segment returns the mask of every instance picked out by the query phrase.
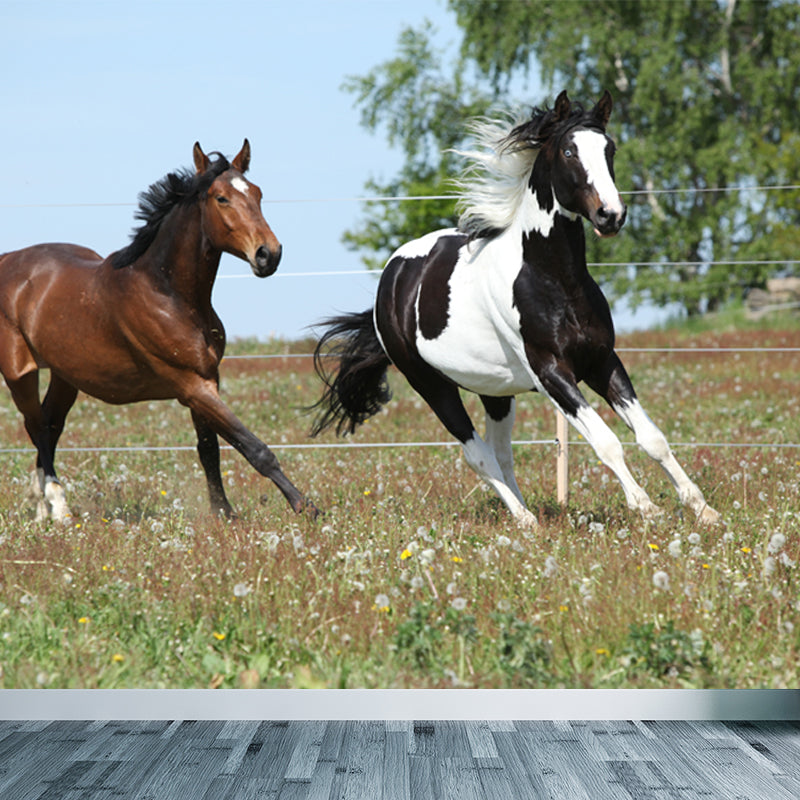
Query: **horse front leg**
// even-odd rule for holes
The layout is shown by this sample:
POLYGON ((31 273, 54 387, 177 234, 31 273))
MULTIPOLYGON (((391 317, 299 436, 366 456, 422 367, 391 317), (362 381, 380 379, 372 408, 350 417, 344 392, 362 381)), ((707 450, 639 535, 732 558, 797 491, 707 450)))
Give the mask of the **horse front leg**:
POLYGON ((692 510, 699 522, 707 524, 717 523, 720 519, 720 514, 708 505, 700 489, 688 476, 675 458, 663 433, 651 420, 639 402, 629 377, 619 358, 614 353, 606 373, 607 377, 599 383, 596 390, 604 397, 612 408, 635 434, 636 440, 643 450, 662 467, 675 489, 681 502, 692 510))
MULTIPOLYGON (((293 510, 298 513, 308 510, 315 518, 319 513, 315 505, 300 492, 283 473, 277 459, 267 445, 250 432, 219 398, 215 385, 206 381, 204 386, 189 395, 183 402, 188 405, 194 418, 201 418, 210 431, 220 436, 245 457, 254 469, 272 481, 282 493, 293 510)), ((204 456, 214 470, 214 463, 219 457, 210 450, 213 445, 206 440, 203 445, 204 453, 201 457, 201 463, 204 456)), ((212 476, 209 480, 209 491, 222 491, 221 478, 218 483, 212 472, 212 476)), ((212 495, 212 508, 214 503, 214 495, 212 495)), ((202 447, 198 440, 198 450, 202 447)))
POLYGON ((552 365, 537 374, 542 386, 542 390, 562 412, 570 423, 592 447, 600 460, 615 474, 621 485, 629 508, 639 512, 645 517, 652 517, 661 513, 661 509, 651 501, 645 490, 637 483, 626 464, 622 446, 616 435, 588 403, 578 388, 574 375, 568 370, 552 365))
POLYGON ((212 512, 217 515, 221 514, 228 519, 235 519, 236 515, 226 496, 223 486, 220 465, 220 451, 218 437, 206 421, 193 410, 191 414, 197 437, 197 452, 206 477, 210 503, 212 512))

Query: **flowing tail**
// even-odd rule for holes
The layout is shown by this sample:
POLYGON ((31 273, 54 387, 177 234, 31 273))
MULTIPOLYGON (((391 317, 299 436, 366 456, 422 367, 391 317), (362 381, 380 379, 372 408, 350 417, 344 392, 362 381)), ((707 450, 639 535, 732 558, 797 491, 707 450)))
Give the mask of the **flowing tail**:
POLYGON ((374 327, 372 309, 360 313, 348 314, 327 319, 322 323, 327 329, 318 343, 314 353, 314 368, 326 386, 322 397, 311 409, 319 410, 310 434, 315 436, 335 423, 337 435, 354 432, 359 425, 379 411, 392 398, 386 375, 390 360, 382 348, 374 327), (338 359, 337 367, 327 369, 325 362, 338 359))

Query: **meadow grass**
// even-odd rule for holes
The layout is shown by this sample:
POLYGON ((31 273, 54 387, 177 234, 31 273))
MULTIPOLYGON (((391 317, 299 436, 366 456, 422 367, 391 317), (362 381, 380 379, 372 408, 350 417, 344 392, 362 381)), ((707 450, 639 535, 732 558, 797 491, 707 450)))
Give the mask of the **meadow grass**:
MULTIPOLYGON (((795 688, 800 629, 797 577, 800 558, 800 449, 741 445, 800 443, 799 353, 622 353, 644 407, 675 444, 675 454, 726 522, 706 529, 684 514, 664 474, 632 445, 625 448, 631 468, 665 514, 648 522, 626 508, 620 486, 587 446, 573 440, 570 450, 570 500, 565 509, 555 502, 555 445, 520 445, 515 448, 519 485, 540 520, 536 530, 519 530, 498 500, 477 481, 456 447, 405 448, 279 449, 308 442, 309 417, 300 409, 318 398, 320 385, 307 358, 227 359, 223 365, 223 397, 250 428, 274 447, 289 478, 326 512, 318 521, 291 513, 279 492, 231 450, 223 450, 224 480, 239 518, 230 523, 211 516, 188 413, 175 402, 113 407, 82 397, 69 417, 57 463, 75 517, 69 525, 35 523, 27 495, 33 452, 0 452, 5 467, 0 480, 0 685, 4 688, 97 688, 306 687, 795 688), (140 452, 140 445, 188 449, 140 452)), ((449 441, 433 414, 395 372, 390 377, 395 399, 347 443, 449 441)), ((791 329, 687 334, 661 331, 620 338, 619 347, 799 347, 800 331, 791 329)), ((553 440, 556 422, 550 405, 534 394, 520 398, 515 440, 553 440)), ((0 394, 0 440, 5 448, 29 448, 21 421, 5 391, 0 394)), ((310 352, 309 342, 233 343, 231 354, 310 352)), ((595 406, 625 442, 631 436, 598 399, 595 406)), ((327 433, 318 443, 338 442, 327 433)), ((477 403, 468 401, 478 423, 477 403)))

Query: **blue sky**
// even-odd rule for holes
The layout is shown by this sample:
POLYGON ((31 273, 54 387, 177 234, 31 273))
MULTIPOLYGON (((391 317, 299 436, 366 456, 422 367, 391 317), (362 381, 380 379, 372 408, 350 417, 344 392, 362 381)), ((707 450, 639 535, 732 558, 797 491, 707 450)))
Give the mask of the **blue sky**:
POLYGON ((134 213, 138 193, 171 170, 192 165, 192 144, 198 139, 205 150, 236 155, 245 137, 251 141, 253 156, 249 177, 263 188, 263 213, 284 246, 284 256, 276 276, 263 280, 253 277, 245 263, 224 255, 213 301, 230 337, 303 337, 308 326, 335 312, 363 310, 372 304, 375 276, 327 274, 299 278, 298 273, 332 273, 362 270, 359 256, 340 245, 341 234, 361 219, 365 180, 395 176, 402 160, 381 137, 362 130, 352 96, 340 89, 347 75, 362 75, 394 53, 399 31, 429 18, 437 29, 439 44, 454 47, 459 31, 443 3, 435 0, 312 0, 233 2, 166 0, 148 2, 4 0, 0 9, 0 45, 4 198, 0 202, 0 252, 46 241, 66 241, 88 246, 105 255, 125 245, 135 224, 134 213))

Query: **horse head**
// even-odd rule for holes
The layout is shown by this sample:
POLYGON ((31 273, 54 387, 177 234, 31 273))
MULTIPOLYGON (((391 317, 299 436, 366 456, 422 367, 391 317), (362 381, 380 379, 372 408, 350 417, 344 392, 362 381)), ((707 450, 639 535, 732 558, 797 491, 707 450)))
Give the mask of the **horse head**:
POLYGON ((615 184, 614 171, 615 144, 605 131, 613 104, 610 93, 606 90, 595 106, 589 111, 571 103, 565 90, 558 96, 549 121, 550 135, 539 157, 548 159, 550 179, 555 197, 562 207, 589 220, 599 236, 615 236, 625 222, 627 209, 615 184))
POLYGON ((213 167, 215 163, 203 151, 199 143, 195 143, 193 154, 195 167, 199 176, 209 173, 213 179, 207 191, 203 205, 203 221, 204 231, 210 245, 217 250, 228 252, 248 262, 256 277, 267 277, 276 271, 282 252, 282 247, 263 216, 261 209, 262 192, 259 187, 244 177, 250 162, 250 143, 245 139, 242 149, 225 170, 214 176, 213 167))

